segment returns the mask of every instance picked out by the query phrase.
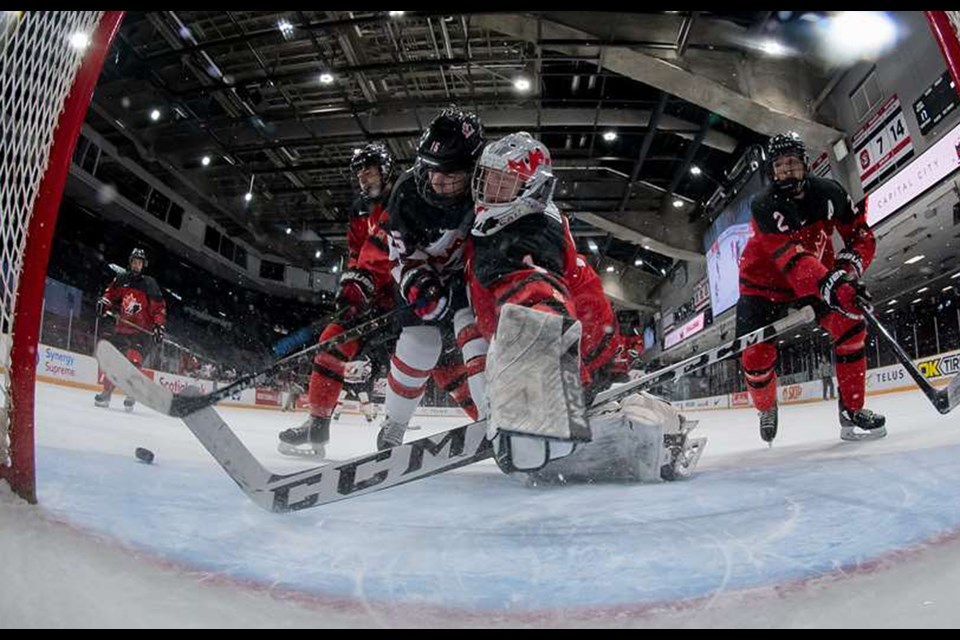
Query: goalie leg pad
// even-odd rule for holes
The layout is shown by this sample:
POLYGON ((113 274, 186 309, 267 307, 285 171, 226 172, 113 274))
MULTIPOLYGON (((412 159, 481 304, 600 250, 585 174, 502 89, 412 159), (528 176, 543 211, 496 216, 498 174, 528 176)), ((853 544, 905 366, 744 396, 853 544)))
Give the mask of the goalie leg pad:
POLYGON ((593 439, 590 443, 580 443, 572 454, 562 459, 551 461, 541 469, 530 474, 530 480, 536 484, 556 484, 608 482, 660 482, 660 469, 664 459, 664 440, 662 426, 633 423, 621 412, 603 414, 591 420, 593 439))
POLYGON ((697 424, 686 421, 669 403, 648 394, 634 394, 624 399, 618 408, 590 419, 593 438, 591 442, 578 445, 573 454, 560 460, 551 461, 539 470, 529 475, 534 483, 556 484, 606 482, 630 482, 653 483, 687 477, 695 466, 706 443, 706 439, 692 440, 686 436, 697 424))
POLYGON ((590 441, 590 434, 580 377, 579 345, 581 331, 580 324, 567 317, 546 313, 515 305, 505 305, 501 312, 496 336, 487 361, 487 372, 489 381, 490 427, 492 433, 503 432, 567 441, 590 441))
POLYGON ((501 433, 494 440, 494 456, 498 466, 504 473, 511 474, 518 472, 533 472, 538 471, 555 461, 571 455, 579 445, 568 441, 549 440, 544 438, 501 433))

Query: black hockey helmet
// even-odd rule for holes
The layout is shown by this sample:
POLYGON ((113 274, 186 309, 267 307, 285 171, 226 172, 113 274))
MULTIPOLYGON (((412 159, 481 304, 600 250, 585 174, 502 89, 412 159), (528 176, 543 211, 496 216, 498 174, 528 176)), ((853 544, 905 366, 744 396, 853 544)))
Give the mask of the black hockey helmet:
MULTIPOLYGON (((389 150, 382 142, 372 142, 357 150, 351 158, 350 167, 351 173, 355 175, 365 167, 372 166, 378 167, 380 171, 384 188, 393 180, 394 162, 389 150)), ((362 193, 363 199, 375 199, 379 196, 371 196, 367 193, 362 193)))
POLYGON ((146 252, 143 248, 134 248, 129 257, 128 262, 129 267, 134 259, 138 259, 142 260, 144 270, 148 266, 148 261, 146 252))
POLYGON ((386 177, 392 175, 394 164, 392 156, 387 148, 383 143, 377 142, 372 142, 367 144, 363 147, 355 151, 351 159, 350 166, 352 173, 356 174, 363 168, 367 166, 377 166, 386 177))
POLYGON ((783 192, 796 193, 802 192, 806 182, 806 175, 809 171, 809 159, 805 143, 796 132, 788 132, 773 136, 769 141, 767 148, 767 164, 768 174, 776 189, 783 192), (799 158, 804 166, 804 177, 798 180, 794 178, 778 181, 774 173, 774 163, 777 159, 786 156, 791 156, 799 158))
POLYGON ((439 114, 431 123, 420 139, 415 167, 415 175, 420 194, 429 202, 437 206, 448 206, 462 200, 463 194, 453 197, 436 194, 430 185, 429 172, 458 173, 465 173, 465 194, 469 194, 469 178, 482 151, 484 144, 483 127, 480 118, 475 114, 461 110, 456 107, 450 107, 439 114))

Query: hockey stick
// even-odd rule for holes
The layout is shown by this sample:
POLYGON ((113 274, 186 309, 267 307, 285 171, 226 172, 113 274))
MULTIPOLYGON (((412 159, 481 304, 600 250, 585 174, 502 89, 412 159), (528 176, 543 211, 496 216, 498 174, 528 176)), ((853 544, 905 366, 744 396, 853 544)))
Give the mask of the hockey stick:
MULTIPOLYGON (((154 332, 147 329, 125 319, 113 312, 108 310, 103 315, 114 319, 120 323, 135 329, 141 333, 152 337, 155 335, 154 332)), ((168 344, 172 347, 194 357, 211 362, 215 360, 181 345, 171 339, 164 336, 163 343, 168 344)))
POLYGON ((486 438, 486 422, 477 422, 413 441, 395 448, 364 455, 342 463, 331 463, 292 474, 274 475, 261 465, 212 406, 206 408, 183 418, 184 422, 239 487, 257 504, 268 511, 282 513, 302 510, 408 483, 490 458, 493 452, 492 442, 486 438))
POLYGON ((315 335, 321 331, 327 326, 341 320, 350 309, 350 307, 342 307, 324 318, 314 322, 294 332, 275 343, 271 349, 275 357, 283 357, 288 355, 297 349, 301 348, 313 341, 315 335))
POLYGON ((960 375, 953 377, 946 389, 938 390, 931 384, 884 326, 877 319, 873 314, 873 307, 866 301, 861 299, 860 303, 864 319, 871 328, 884 340, 893 351, 896 358, 915 382, 921 391, 941 414, 947 415, 954 410, 960 402, 960 375))
POLYGON ((129 370, 123 375, 118 375, 125 370, 119 368, 116 359, 117 354, 125 363, 126 359, 107 341, 100 341, 97 347, 97 357, 104 371, 112 380, 111 371, 117 372, 118 378, 115 383, 134 397, 141 398, 143 404, 161 413, 175 417, 183 417, 224 400, 246 389, 257 386, 286 366, 319 352, 323 352, 389 326, 397 316, 407 311, 410 306, 400 306, 378 317, 349 329, 334 337, 279 360, 260 372, 241 377, 233 383, 208 394, 194 397, 158 394, 156 390, 161 387, 143 376, 131 376, 129 370))
POLYGON ((598 394, 592 403, 592 407, 597 407, 608 402, 616 400, 636 390, 674 381, 685 375, 740 353, 748 348, 768 341, 791 330, 808 324, 815 319, 815 311, 808 306, 768 326, 746 335, 735 339, 726 344, 678 363, 643 376, 635 380, 608 390, 598 394))
MULTIPOLYGON (((345 462, 323 465, 294 474, 278 476, 265 469, 212 407, 212 402, 180 417, 221 466, 255 503, 272 512, 286 512, 306 509, 403 484, 490 458, 493 452, 492 443, 486 436, 486 421, 477 422, 404 444, 395 448, 366 455, 345 462)), ((738 354, 748 347, 761 343, 814 319, 813 309, 807 307, 783 320, 696 357, 669 367, 599 395, 588 411, 588 415, 596 415, 606 410, 606 404, 636 391, 643 386, 675 379, 700 368, 738 354)), ((96 353, 103 369, 110 379, 133 397, 163 413, 180 397, 186 400, 200 400, 205 397, 177 396, 146 377, 109 343, 101 342, 96 353)))

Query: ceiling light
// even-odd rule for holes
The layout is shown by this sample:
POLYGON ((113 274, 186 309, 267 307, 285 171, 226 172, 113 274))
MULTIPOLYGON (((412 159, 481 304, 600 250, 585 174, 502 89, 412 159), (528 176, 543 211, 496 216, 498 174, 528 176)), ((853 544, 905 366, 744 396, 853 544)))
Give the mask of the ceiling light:
POLYGON ((519 77, 514 80, 514 88, 519 92, 526 92, 530 90, 531 86, 530 80, 524 77, 519 77))

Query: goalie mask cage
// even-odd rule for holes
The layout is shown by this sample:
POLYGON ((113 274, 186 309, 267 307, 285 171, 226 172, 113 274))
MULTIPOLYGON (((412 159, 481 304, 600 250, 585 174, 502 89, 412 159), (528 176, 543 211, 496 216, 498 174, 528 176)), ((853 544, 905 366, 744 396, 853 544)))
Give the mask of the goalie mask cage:
POLYGON ((0 11, 0 474, 20 496, 35 502, 34 403, 35 371, 46 271, 59 208, 73 152, 109 46, 124 12, 76 11, 0 11))

